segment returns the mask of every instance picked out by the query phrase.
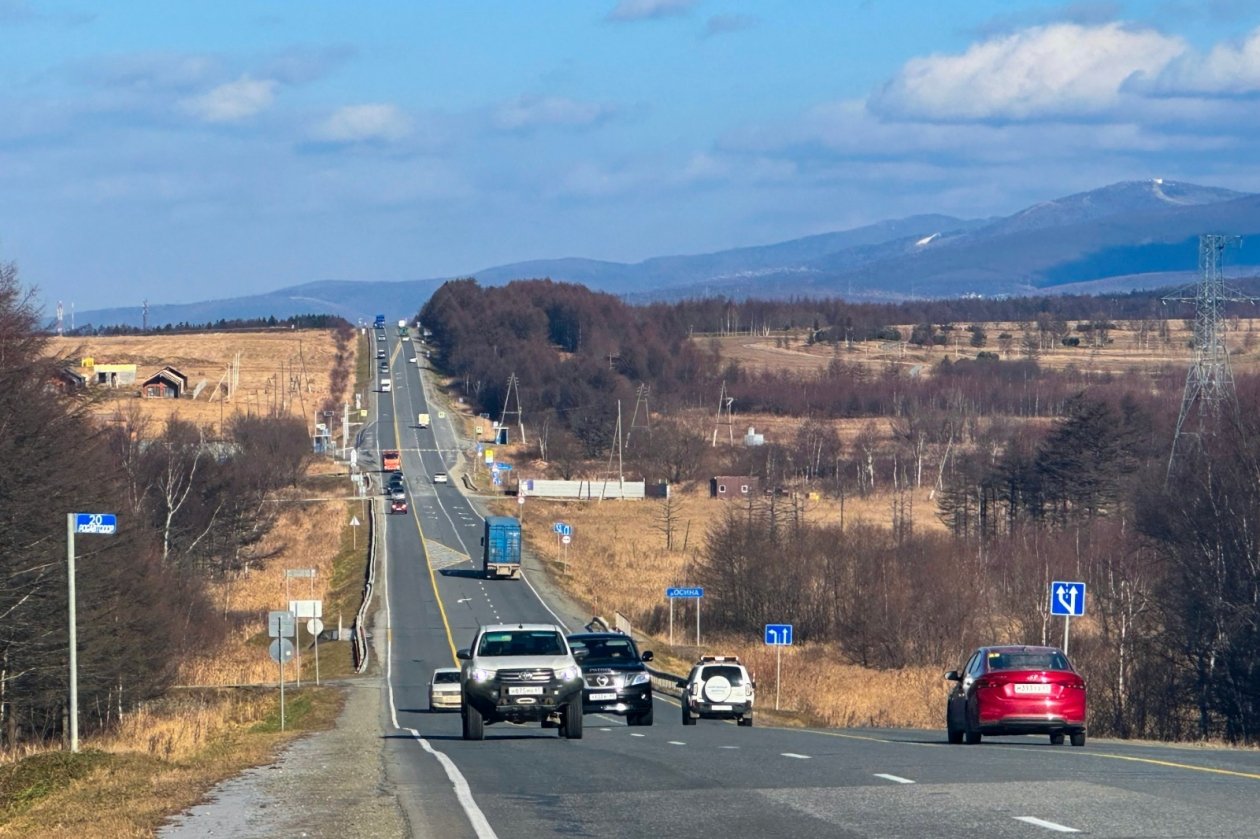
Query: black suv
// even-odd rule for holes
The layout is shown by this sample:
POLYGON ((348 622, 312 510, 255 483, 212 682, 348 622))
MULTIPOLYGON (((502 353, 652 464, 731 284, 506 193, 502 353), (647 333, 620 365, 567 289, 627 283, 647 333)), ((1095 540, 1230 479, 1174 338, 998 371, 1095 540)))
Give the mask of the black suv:
POLYGON ((615 632, 593 632, 569 635, 567 640, 575 648, 585 648, 587 654, 579 662, 584 678, 583 707, 585 713, 607 713, 624 715, 629 726, 647 726, 653 723, 653 695, 651 678, 644 663, 653 659, 652 651, 639 652, 633 640, 627 635, 615 632))

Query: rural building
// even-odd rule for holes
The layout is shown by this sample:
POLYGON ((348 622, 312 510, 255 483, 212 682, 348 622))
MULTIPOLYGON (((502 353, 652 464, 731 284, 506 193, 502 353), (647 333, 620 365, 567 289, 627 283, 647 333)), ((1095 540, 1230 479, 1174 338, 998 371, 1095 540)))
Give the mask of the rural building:
POLYGON ((757 477, 744 475, 746 476, 717 476, 710 479, 710 497, 719 499, 738 498, 746 498, 760 492, 760 482, 757 477))
POLYGON ((187 387, 187 377, 173 367, 167 366, 143 382, 142 387, 142 396, 146 398, 180 398, 187 387))
POLYGON ((137 379, 137 366, 133 364, 96 364, 92 358, 85 358, 82 366, 87 370, 92 383, 113 388, 135 386, 137 379))
POLYGON ((86 376, 68 367, 59 367, 52 373, 47 386, 65 394, 73 394, 86 388, 88 383, 86 376))

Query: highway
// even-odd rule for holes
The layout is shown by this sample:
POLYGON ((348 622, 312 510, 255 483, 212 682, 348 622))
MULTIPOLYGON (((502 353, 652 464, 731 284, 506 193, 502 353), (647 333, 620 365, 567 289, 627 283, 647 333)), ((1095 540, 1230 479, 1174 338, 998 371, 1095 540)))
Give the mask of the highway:
POLYGON ((483 581, 473 573, 482 520, 457 483, 433 484, 430 475, 454 466, 456 441, 450 426, 429 409, 411 342, 402 342, 388 329, 394 392, 378 395, 378 420, 364 447, 401 448, 411 502, 410 514, 388 516, 384 556, 388 713, 382 721, 387 774, 401 798, 413 835, 452 837, 714 837, 1044 837, 1076 832, 1096 837, 1260 837, 1260 751, 1091 740, 1085 748, 1052 747, 1045 737, 988 738, 979 746, 948 746, 943 731, 789 729, 706 721, 684 729, 675 701, 658 696, 654 726, 630 729, 617 717, 587 716, 584 739, 570 742, 538 726, 490 725, 483 743, 461 740, 459 714, 427 712, 427 681, 434 667, 454 665, 454 648, 467 645, 479 623, 514 621, 564 622, 570 630, 580 629, 579 617, 545 605, 529 581, 483 581), (433 428, 418 429, 415 418, 425 410, 433 414, 433 428))

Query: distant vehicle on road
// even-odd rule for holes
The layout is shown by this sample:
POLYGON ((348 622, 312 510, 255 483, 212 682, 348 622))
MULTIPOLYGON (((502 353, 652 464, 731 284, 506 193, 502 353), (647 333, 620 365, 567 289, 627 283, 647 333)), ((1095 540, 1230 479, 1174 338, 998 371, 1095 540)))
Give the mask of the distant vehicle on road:
POLYGON ((1052 745, 1061 745, 1068 736, 1073 746, 1084 747, 1086 740, 1086 682, 1059 648, 1038 646, 994 646, 978 648, 961 669, 947 672, 944 678, 956 683, 948 698, 946 716, 947 737, 950 744, 978 744, 983 735, 1048 734, 1052 745))
POLYGON ((594 632, 568 635, 568 641, 573 648, 582 647, 588 651, 580 663, 585 683, 583 701, 584 714, 607 713, 625 716, 629 726, 647 726, 653 723, 653 695, 651 677, 644 663, 654 659, 651 650, 640 653, 632 637, 618 632, 594 632))
POLYGON ((443 667, 434 669, 429 686, 429 708, 432 713, 441 710, 459 710, 461 705, 462 691, 460 684, 460 668, 443 667))
POLYGON ((483 549, 483 574, 490 579, 501 577, 516 579, 520 577, 521 551, 521 522, 515 518, 503 516, 490 516, 485 519, 485 530, 481 541, 483 549))
POLYGON ((739 726, 753 726, 753 713, 755 685, 749 672, 736 656, 713 656, 705 655, 695 664, 686 680, 681 699, 682 721, 683 725, 695 725, 697 718, 714 719, 736 719, 739 726))
POLYGON ((401 455, 400 450, 382 450, 382 466, 384 471, 391 472, 401 470, 401 455))
POLYGON ((386 393, 392 392, 392 381, 388 378, 382 377, 380 381, 381 388, 381 392, 386 393))
POLYGON ((408 506, 404 493, 404 498, 391 500, 390 510, 391 514, 396 513, 406 514, 408 511, 408 506))
POLYGON ((444 484, 449 482, 447 473, 443 472, 437 472, 433 474, 433 483, 442 483, 444 484))
POLYGON ((420 429, 428 429, 430 425, 430 414, 426 412, 418 413, 418 425, 420 429))
POLYGON ((406 500, 406 492, 404 487, 400 486, 396 486, 389 489, 388 492, 391 502, 404 501, 406 500))

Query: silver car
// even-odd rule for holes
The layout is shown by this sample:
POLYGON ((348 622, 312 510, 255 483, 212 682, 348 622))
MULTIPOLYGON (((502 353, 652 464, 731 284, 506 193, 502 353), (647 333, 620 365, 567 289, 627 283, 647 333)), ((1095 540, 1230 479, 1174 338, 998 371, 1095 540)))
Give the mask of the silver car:
POLYGON ((434 712, 445 709, 452 710, 458 710, 461 705, 461 695, 460 672, 459 668, 444 667, 435 669, 429 685, 429 709, 434 712))

